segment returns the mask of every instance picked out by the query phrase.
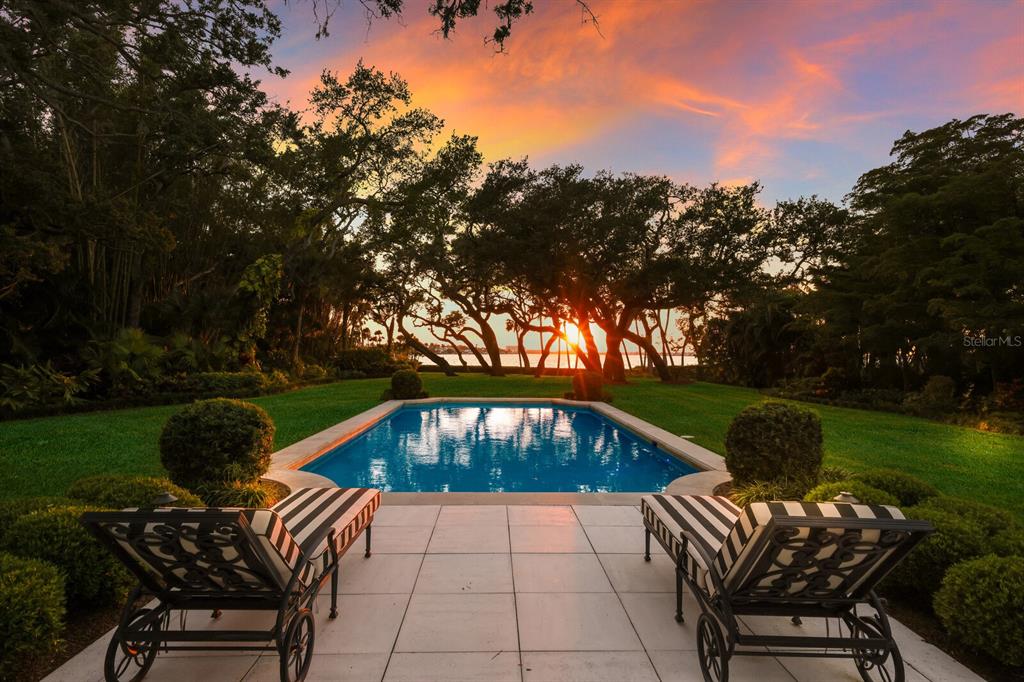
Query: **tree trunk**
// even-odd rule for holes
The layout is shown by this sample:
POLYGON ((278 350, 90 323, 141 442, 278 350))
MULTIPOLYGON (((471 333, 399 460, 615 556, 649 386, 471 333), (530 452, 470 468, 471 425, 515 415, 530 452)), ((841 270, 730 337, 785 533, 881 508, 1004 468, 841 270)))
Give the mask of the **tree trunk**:
POLYGON ((624 338, 632 341, 642 348, 653 365, 662 382, 667 382, 671 381, 671 376, 666 363, 652 343, 650 339, 644 337, 628 330, 623 333, 624 338))
POLYGON ((305 300, 304 297, 300 304, 297 320, 292 356, 292 365, 293 369, 297 369, 300 359, 300 346, 303 328, 303 322, 305 310, 305 300))
POLYGON ((577 326, 583 339, 586 350, 586 354, 580 354, 578 345, 576 348, 577 364, 579 360, 583 361, 585 369, 600 372, 601 370, 601 363, 600 354, 593 336, 590 326, 589 316, 585 313, 579 315, 579 319, 577 326))
POLYGON ((622 338, 616 334, 606 332, 606 338, 607 348, 603 368, 603 374, 606 381, 614 383, 625 383, 626 379, 624 362, 622 354, 622 338))
POLYGON ((521 362, 521 367, 528 370, 531 366, 526 348, 524 340, 527 332, 519 332, 517 335, 517 346, 521 362))
POLYGON ((490 325, 482 318, 474 318, 480 328, 480 335, 483 341, 484 346, 490 359, 490 365, 489 374, 492 376, 504 376, 501 358, 501 350, 496 336, 490 325))
POLYGON ((540 377, 543 373, 545 367, 545 363, 549 355, 551 347, 559 337, 553 333, 548 339, 543 348, 536 368, 534 372, 534 377, 540 377))
POLYGON ((432 361, 444 371, 445 375, 450 376, 456 376, 455 371, 445 359, 433 351, 425 344, 404 329, 402 322, 398 321, 397 326, 404 342, 419 353, 432 361))

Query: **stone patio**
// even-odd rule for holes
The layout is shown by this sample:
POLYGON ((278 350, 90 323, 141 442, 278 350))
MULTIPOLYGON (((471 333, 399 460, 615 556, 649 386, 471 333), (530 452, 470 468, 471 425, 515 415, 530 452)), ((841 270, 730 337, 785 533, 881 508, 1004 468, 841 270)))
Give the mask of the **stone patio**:
MULTIPOLYGON (((329 596, 319 597, 315 654, 309 681, 498 682, 615 682, 700 681, 694 630, 698 608, 692 597, 686 596, 687 623, 674 621, 674 570, 659 546, 651 563, 642 560, 643 537, 640 511, 634 506, 383 505, 375 516, 373 535, 374 556, 366 560, 358 550, 343 559, 339 619, 327 619, 329 596)), ((215 653, 161 654, 146 678, 147 682, 198 680, 205 682, 278 680, 278 656, 240 652, 222 655, 215 653)), ((739 657, 731 660, 731 679, 764 682, 860 681, 852 661, 739 657)), ((907 666, 907 682, 944 682, 981 679, 898 623, 893 623, 907 666)), ((49 682, 97 682, 102 679, 102 661, 109 633, 45 679, 49 682)), ((787 619, 767 619, 752 624, 759 632, 774 629, 790 633, 794 627, 787 619)), ((251 628, 254 614, 226 612, 216 627, 230 627, 244 617, 251 628)), ((189 613, 191 626, 209 613, 189 613)))

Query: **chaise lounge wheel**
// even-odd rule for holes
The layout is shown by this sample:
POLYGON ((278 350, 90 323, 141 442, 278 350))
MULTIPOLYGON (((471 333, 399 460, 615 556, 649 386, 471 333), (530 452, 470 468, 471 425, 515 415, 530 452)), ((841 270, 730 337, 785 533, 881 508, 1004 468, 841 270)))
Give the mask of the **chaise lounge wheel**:
MULTIPOLYGON (((104 665, 104 674, 106 682, 137 682, 143 679, 154 662, 159 644, 158 642, 142 642, 132 641, 130 636, 126 637, 122 628, 118 628, 108 645, 104 665)), ((152 609, 144 608, 134 612, 127 621, 129 629, 150 613, 152 609)), ((148 625, 145 629, 155 634, 160 631, 160 620, 158 619, 148 625)))
POLYGON ((302 608, 292 619, 287 629, 280 656, 281 674, 281 682, 301 682, 305 679, 312 660, 313 651, 315 640, 315 627, 312 612, 307 608, 302 608))
POLYGON ((705 612, 699 617, 697 629, 698 658, 704 678, 706 682, 728 682, 728 661, 724 639, 720 629, 715 619, 705 612))
MULTIPOLYGON (((853 653, 856 666, 864 682, 904 682, 905 676, 905 669, 901 654, 896 646, 892 646, 888 650, 880 649, 855 649, 853 653)), ((883 631, 874 618, 863 617, 858 620, 869 633, 871 637, 884 638, 883 631)), ((863 637, 866 633, 854 629, 853 638, 863 637)))

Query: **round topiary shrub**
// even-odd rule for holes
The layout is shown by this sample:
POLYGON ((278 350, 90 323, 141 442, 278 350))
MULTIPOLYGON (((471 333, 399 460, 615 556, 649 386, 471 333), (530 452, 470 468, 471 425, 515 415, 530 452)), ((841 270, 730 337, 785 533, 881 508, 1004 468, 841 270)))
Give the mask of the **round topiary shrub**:
POLYGON ((919 504, 917 508, 927 508, 941 511, 967 519, 981 527, 985 535, 990 537, 1007 528, 1017 528, 1021 526, 1012 513, 1004 509, 967 499, 944 496, 929 497, 919 504))
POLYGON ((907 518, 928 520, 936 530, 913 549, 896 567, 883 583, 883 590, 895 594, 919 598, 923 607, 930 606, 931 597, 939 588, 946 571, 952 566, 963 561, 976 558, 986 553, 989 545, 983 530, 973 521, 945 511, 920 506, 904 510, 907 518))
POLYGON ((425 398, 429 395, 422 389, 422 381, 418 372, 414 369, 400 369, 393 373, 391 379, 391 387, 382 393, 381 400, 390 400, 395 399, 400 400, 425 398))
POLYGON ((725 439, 727 468, 737 485, 744 485, 757 481, 781 480, 813 482, 817 480, 822 461, 822 434, 820 420, 813 412, 779 402, 769 402, 746 408, 735 417, 729 427, 725 439))
POLYGON ((215 487, 232 481, 255 482, 269 469, 275 430, 272 420, 262 408, 248 402, 219 398, 195 402, 171 417, 164 426, 160 439, 161 461, 173 482, 187 489, 200 490, 206 487, 215 487))
POLYGON ((885 491, 866 484, 858 480, 847 479, 849 480, 821 484, 811 489, 804 497, 804 501, 815 502, 832 502, 837 495, 843 492, 851 493, 861 504, 899 506, 899 500, 893 495, 885 491))
POLYGON ((156 498, 166 491, 179 498, 172 504, 177 507, 205 507, 203 500, 196 495, 174 484, 166 478, 136 476, 98 475, 79 479, 70 486, 67 492, 68 496, 88 504, 103 507, 117 509, 132 507, 152 507, 156 498))
POLYGON ((0 501, 0 538, 15 520, 30 513, 54 508, 80 505, 81 503, 65 497, 30 497, 26 498, 14 498, 0 501))
POLYGON ((1024 557, 998 557, 990 555, 957 564, 949 569, 934 600, 934 610, 950 634, 958 640, 1008 666, 1024 666, 1024 557))
POLYGON ((18 675, 26 663, 35 657, 49 655, 58 646, 64 614, 64 581, 57 567, 43 561, 0 553, 0 643, 0 679, 21 679, 18 675))
POLYGON ((32 513, 15 521, 4 535, 2 549, 20 556, 44 560, 58 567, 64 576, 67 601, 70 607, 112 605, 123 598, 130 581, 129 575, 112 553, 89 534, 78 520, 84 512, 98 510, 92 506, 55 508, 32 513))
POLYGON ((572 398, 576 400, 587 401, 601 401, 610 402, 610 395, 604 390, 604 380, 603 375, 599 372, 588 370, 580 370, 574 373, 572 380, 573 392, 572 398))
POLYGON ((419 375, 416 371, 409 369, 404 369, 396 372, 392 375, 391 380, 392 396, 397 399, 413 399, 422 397, 423 392, 422 381, 419 375))
POLYGON ((894 495, 902 506, 911 506, 916 505, 929 498, 937 496, 939 492, 935 487, 911 475, 892 469, 875 469, 855 474, 852 478, 862 482, 867 485, 884 491, 894 495))

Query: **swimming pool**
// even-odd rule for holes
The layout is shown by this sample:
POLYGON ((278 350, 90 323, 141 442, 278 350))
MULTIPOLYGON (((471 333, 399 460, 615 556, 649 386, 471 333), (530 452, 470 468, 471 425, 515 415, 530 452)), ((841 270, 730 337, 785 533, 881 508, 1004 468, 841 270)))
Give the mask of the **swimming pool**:
POLYGON ((668 453, 641 440, 628 431, 588 408, 539 404, 449 403, 402 407, 356 437, 327 452, 300 469, 326 477, 341 486, 367 486, 389 491, 414 492, 661 492, 670 481, 698 470, 668 453))

